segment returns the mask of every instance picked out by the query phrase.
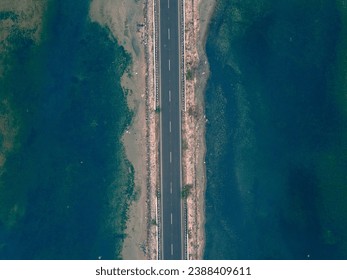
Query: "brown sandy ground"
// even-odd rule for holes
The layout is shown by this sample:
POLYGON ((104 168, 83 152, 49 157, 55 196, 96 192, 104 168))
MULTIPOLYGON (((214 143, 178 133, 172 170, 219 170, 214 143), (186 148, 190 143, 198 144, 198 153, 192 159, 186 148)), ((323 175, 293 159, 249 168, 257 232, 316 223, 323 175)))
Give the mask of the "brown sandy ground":
POLYGON ((182 129, 183 141, 182 145, 183 161, 183 185, 185 190, 189 190, 187 198, 187 227, 188 240, 187 249, 188 259, 202 259, 204 246, 204 204, 205 182, 205 129, 204 100, 203 96, 206 82, 208 77, 208 66, 205 54, 205 43, 208 26, 209 21, 215 6, 215 1, 207 0, 186 0, 185 5, 185 78, 185 111, 182 117, 182 129))
POLYGON ((133 121, 123 136, 123 143, 125 147, 127 156, 135 170, 135 190, 137 194, 129 210, 129 219, 127 224, 126 237, 123 247, 122 255, 123 259, 157 259, 156 190, 158 183, 158 126, 159 116, 155 111, 154 77, 153 66, 153 24, 152 20, 153 10, 152 0, 141 1, 137 0, 93 0, 90 9, 90 18, 102 25, 109 28, 115 37, 132 57, 131 69, 122 78, 122 85, 125 91, 128 91, 128 105, 134 112, 133 121))

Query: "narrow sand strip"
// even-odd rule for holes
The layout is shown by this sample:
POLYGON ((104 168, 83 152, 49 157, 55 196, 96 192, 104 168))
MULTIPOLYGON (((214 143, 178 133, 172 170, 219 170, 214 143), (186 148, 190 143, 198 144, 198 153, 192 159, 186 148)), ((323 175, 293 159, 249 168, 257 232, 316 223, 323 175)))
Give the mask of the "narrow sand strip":
POLYGON ((205 216, 204 211, 205 178, 206 174, 204 159, 205 159, 205 125, 206 121, 204 111, 204 91, 209 72, 205 52, 205 43, 208 26, 215 5, 215 1, 207 0, 190 0, 185 2, 185 74, 186 79, 185 86, 185 98, 186 110, 182 117, 183 143, 183 187, 189 189, 189 194, 187 198, 188 249, 188 259, 203 259, 204 242, 204 220, 205 216))
POLYGON ((122 256, 125 259, 148 259, 152 258, 148 245, 152 243, 149 239, 150 235, 148 229, 150 222, 148 209, 151 209, 148 197, 147 187, 150 182, 148 180, 148 168, 150 161, 156 160, 148 155, 148 136, 153 134, 153 126, 155 129, 154 110, 150 113, 150 123, 146 123, 146 117, 148 120, 148 104, 150 97, 146 96, 150 93, 150 80, 146 79, 148 65, 146 63, 145 49, 147 40, 144 12, 145 14, 145 5, 141 2, 134 0, 93 0, 91 4, 90 13, 91 19, 110 29, 113 34, 118 41, 132 57, 132 64, 130 70, 122 78, 122 85, 124 90, 128 92, 128 104, 130 109, 134 111, 134 116, 132 124, 130 125, 123 136, 123 143, 125 147, 127 157, 134 167, 135 171, 135 199, 130 206, 127 225, 126 236, 123 247, 122 256), (151 123, 151 132, 149 126, 151 123))

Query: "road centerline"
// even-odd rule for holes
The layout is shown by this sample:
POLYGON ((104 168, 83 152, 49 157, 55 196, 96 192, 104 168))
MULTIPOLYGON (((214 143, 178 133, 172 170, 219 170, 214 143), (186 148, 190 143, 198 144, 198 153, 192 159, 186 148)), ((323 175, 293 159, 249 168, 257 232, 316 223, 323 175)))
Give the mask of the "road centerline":
POLYGON ((159 84, 160 84, 160 158, 161 195, 160 197, 161 203, 161 227, 160 231, 161 237, 161 259, 183 259, 183 230, 182 207, 181 190, 182 186, 181 147, 181 98, 180 75, 181 67, 180 38, 180 28, 179 5, 183 3, 182 0, 168 0, 168 4, 164 1, 157 1, 160 6, 159 11, 159 44, 158 48, 160 60, 158 64, 160 68, 159 84), (168 98, 165 96, 168 92, 168 98))

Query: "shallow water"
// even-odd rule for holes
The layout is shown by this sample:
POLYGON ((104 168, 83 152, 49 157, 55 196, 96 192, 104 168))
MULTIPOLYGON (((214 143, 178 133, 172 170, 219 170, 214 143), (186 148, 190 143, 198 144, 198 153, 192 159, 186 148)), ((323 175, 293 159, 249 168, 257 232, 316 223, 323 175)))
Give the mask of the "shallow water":
POLYGON ((346 213, 347 193, 345 189, 347 181, 344 171, 347 164, 345 116, 336 100, 342 96, 332 85, 336 75, 338 46, 344 39, 342 32, 342 14, 337 5, 331 1, 270 1, 235 1, 219 0, 212 20, 206 46, 211 73, 206 92, 206 112, 208 120, 206 133, 207 149, 206 159, 207 173, 206 214, 206 259, 338 259, 347 257, 345 238, 347 234, 347 221, 342 213, 346 213))
POLYGON ((2 96, 10 99, 20 128, 20 133, 16 139, 18 148, 8 158, 1 179, 1 201, 9 205, 1 208, 3 212, 7 211, 13 218, 0 220, 0 258, 5 259, 96 259, 100 257, 108 259, 118 258, 124 235, 127 204, 132 195, 133 185, 133 169, 125 158, 120 139, 121 135, 131 118, 120 83, 120 77, 131 61, 129 56, 107 30, 88 20, 89 1, 67 1, 51 1, 44 20, 45 24, 42 42, 37 47, 27 40, 23 34, 14 34, 15 48, 10 61, 11 70, 1 82, 3 87, 2 96))

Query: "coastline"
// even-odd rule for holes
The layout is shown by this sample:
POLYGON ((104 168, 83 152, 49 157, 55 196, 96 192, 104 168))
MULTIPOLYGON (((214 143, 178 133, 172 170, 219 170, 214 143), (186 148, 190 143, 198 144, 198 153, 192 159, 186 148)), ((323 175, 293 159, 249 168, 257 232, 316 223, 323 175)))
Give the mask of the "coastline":
MULTIPOLYGON (((347 194, 345 168, 347 164, 347 101, 346 97, 347 79, 347 7, 346 0, 322 1, 317 5, 307 3, 263 0, 256 4, 223 0, 180 0, 184 7, 184 27, 185 51, 181 66, 185 91, 182 118, 182 201, 185 205, 184 222, 188 227, 187 259, 273 259, 343 259, 347 257, 347 228, 345 219, 347 194)), ((159 256, 160 205, 155 204, 160 196, 159 131, 160 109, 156 103, 156 76, 154 10, 160 0, 98 0, 86 1, 2 0, 0 4, 0 82, 2 86, 0 111, 0 259, 97 259, 156 260, 159 256)))
POLYGON ((190 190, 187 200, 188 250, 188 259, 203 259, 205 239, 204 227, 205 221, 205 192, 206 184, 205 155, 206 151, 205 138, 205 122, 206 124, 204 101, 204 95, 206 83, 209 76, 209 68, 205 52, 205 44, 209 23, 213 13, 215 5, 215 1, 200 0, 185 1, 185 55, 186 79, 185 86, 186 90, 185 94, 186 98, 186 111, 183 115, 182 119, 183 137, 183 185, 188 187, 190 190))
POLYGON ((129 71, 123 75, 121 82, 123 88, 127 95, 128 108, 133 112, 133 118, 132 122, 126 130, 122 137, 122 141, 125 149, 126 156, 133 166, 135 171, 135 191, 134 200, 130 202, 128 213, 127 227, 121 255, 123 259, 148 259, 147 217, 146 184, 147 177, 146 162, 147 158, 144 147, 146 144, 146 108, 144 100, 146 98, 145 93, 145 80, 146 64, 143 45, 143 33, 140 27, 143 23, 144 19, 143 14, 143 5, 137 4, 136 0, 127 1, 123 0, 118 0, 116 4, 112 1, 104 0, 94 0, 91 5, 90 13, 91 19, 96 21, 110 29, 110 30, 127 52, 131 55, 132 59, 131 65, 129 71))

